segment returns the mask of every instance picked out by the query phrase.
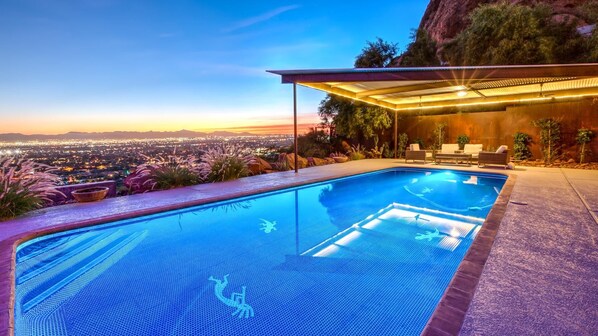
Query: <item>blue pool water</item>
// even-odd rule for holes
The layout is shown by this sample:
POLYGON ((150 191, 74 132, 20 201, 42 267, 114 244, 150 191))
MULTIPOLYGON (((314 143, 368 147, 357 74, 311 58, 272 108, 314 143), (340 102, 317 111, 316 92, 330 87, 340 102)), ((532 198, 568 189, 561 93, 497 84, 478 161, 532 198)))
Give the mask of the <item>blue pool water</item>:
POLYGON ((194 207, 41 237, 20 245, 17 250, 15 322, 15 335, 416 335, 421 332, 505 182, 505 177, 497 175, 477 175, 447 171, 388 170, 203 206, 194 207))

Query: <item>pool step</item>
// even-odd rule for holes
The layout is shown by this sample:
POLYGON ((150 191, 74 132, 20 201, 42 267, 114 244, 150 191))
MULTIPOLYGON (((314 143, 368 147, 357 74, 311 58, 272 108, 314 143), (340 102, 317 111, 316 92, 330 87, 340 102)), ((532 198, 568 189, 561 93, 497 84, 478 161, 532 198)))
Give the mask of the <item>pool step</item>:
POLYGON ((120 230, 112 233, 104 233, 99 235, 89 236, 80 239, 76 239, 70 244, 59 250, 50 251, 46 251, 46 255, 39 255, 39 260, 28 263, 28 267, 19 267, 16 278, 17 285, 22 284, 41 274, 49 271, 58 265, 65 265, 65 261, 71 259, 77 260, 85 257, 123 234, 120 230))
POLYGON ((120 230, 110 235, 108 242, 99 243, 89 248, 93 253, 86 253, 87 257, 83 259, 78 258, 78 262, 68 262, 68 267, 59 273, 55 272, 52 277, 44 277, 46 281, 35 286, 29 287, 29 291, 21 296, 21 304, 20 309, 25 313, 41 303, 45 301, 58 291, 70 285, 72 287, 54 300, 59 303, 74 295, 86 285, 123 257, 142 241, 147 235, 147 231, 137 232, 130 234, 124 236, 120 230), (118 236, 114 236, 117 232, 118 236))
MULTIPOLYGON (((63 245, 70 241, 75 237, 72 236, 65 236, 56 238, 47 242, 43 241, 33 244, 32 243, 27 246, 20 248, 16 254, 16 259, 17 263, 23 263, 42 254, 44 254, 50 251, 55 250, 59 251, 58 247, 63 245), (44 246, 41 244, 47 244, 44 246)), ((82 235, 76 238, 81 238, 82 235)))

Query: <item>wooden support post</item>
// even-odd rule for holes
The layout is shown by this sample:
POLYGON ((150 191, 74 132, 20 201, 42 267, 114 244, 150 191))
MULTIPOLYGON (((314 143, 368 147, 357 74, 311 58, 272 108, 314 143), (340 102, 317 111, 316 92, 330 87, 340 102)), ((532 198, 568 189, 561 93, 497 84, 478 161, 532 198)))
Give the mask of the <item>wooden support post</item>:
POLYGON ((398 127, 398 112, 399 111, 395 110, 394 121, 394 159, 397 159, 398 152, 397 141, 398 135, 397 137, 398 127))

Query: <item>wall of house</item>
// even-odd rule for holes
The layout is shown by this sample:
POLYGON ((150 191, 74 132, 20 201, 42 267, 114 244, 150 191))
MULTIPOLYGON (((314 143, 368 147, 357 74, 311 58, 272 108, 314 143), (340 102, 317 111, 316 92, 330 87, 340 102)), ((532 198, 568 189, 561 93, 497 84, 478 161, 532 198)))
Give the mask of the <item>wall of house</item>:
POLYGON ((408 133, 410 144, 417 138, 422 138, 427 149, 433 142, 433 131, 436 124, 442 122, 446 123, 447 136, 445 143, 456 143, 457 135, 464 134, 470 136, 470 143, 480 143, 484 145, 484 150, 492 150, 503 144, 513 148, 513 136, 517 131, 529 134, 533 140, 531 150, 534 158, 538 159, 542 158, 539 142, 539 136, 540 130, 532 125, 532 121, 543 118, 553 118, 561 121, 561 136, 564 157, 577 159, 578 148, 575 139, 578 128, 587 128, 592 130, 596 136, 591 143, 592 161, 598 161, 598 99, 585 99, 576 101, 527 105, 507 107, 505 111, 466 113, 432 116, 416 116, 401 118, 398 128, 399 133, 408 133))

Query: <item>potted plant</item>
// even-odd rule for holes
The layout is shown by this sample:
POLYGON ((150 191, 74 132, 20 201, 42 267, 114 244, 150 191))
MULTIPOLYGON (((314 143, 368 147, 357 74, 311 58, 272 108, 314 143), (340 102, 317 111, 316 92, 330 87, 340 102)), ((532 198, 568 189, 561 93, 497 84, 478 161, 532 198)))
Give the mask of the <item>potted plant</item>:
POLYGON ((459 149, 462 150, 464 149, 464 145, 469 143, 470 141, 470 139, 467 135, 463 134, 462 134, 457 136, 457 140, 456 140, 459 146, 459 149))
POLYGON ((339 152, 335 152, 331 154, 330 157, 334 159, 336 163, 343 163, 348 161, 348 157, 346 155, 339 152))

